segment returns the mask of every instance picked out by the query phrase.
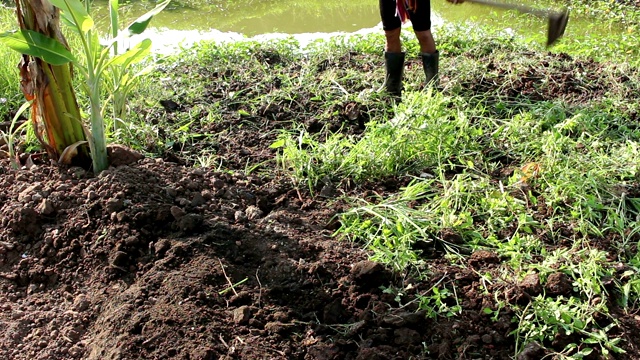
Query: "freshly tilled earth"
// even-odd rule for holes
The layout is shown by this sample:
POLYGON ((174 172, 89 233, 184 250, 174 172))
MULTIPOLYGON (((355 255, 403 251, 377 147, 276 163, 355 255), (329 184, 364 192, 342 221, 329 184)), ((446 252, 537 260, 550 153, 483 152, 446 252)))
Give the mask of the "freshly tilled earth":
MULTIPOLYGON (((35 166, 28 170, 3 170, 0 186, 7 190, 0 197, 2 229, 0 243, 0 359, 206 359, 231 358, 254 359, 405 359, 423 354, 428 346, 432 353, 446 355, 452 346, 469 346, 498 358, 511 349, 507 336, 512 326, 509 319, 484 327, 480 312, 465 314, 456 326, 435 323, 418 310, 416 302, 400 305, 381 288, 403 280, 380 265, 367 260, 367 254, 357 246, 330 237, 336 225, 333 216, 344 207, 339 201, 313 198, 287 185, 287 180, 240 176, 186 167, 158 159, 144 159, 135 164, 108 169, 96 177, 79 168, 35 166)), ((448 270, 462 282, 472 283, 476 275, 448 270)), ((483 267, 486 255, 479 254, 475 263, 483 267)), ((468 301, 482 302, 473 291, 468 301)))

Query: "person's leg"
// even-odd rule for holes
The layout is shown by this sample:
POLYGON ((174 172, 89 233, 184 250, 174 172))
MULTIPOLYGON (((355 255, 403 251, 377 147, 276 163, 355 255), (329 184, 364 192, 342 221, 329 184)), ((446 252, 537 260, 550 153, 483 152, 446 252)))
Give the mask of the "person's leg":
POLYGON ((416 37, 420 45, 421 56, 423 63, 423 67, 425 74, 427 83, 436 82, 438 70, 439 56, 431 30, 431 21, 430 17, 431 13, 430 4, 430 0, 417 0, 417 7, 409 13, 416 37))
POLYGON ((438 52, 430 30, 426 30, 428 31, 416 32, 416 35, 420 43, 421 53, 420 55, 423 62, 423 68, 425 75, 427 84, 432 83, 437 84, 438 80, 437 76, 439 69, 439 52, 438 52))
POLYGON ((396 0, 379 0, 380 15, 386 39, 385 51, 393 53, 397 53, 401 52, 401 41, 400 39, 401 23, 400 19, 396 15, 396 0))
POLYGON ((402 89, 402 81, 405 55, 402 51, 402 46, 400 37, 401 29, 401 21, 396 15, 396 0, 379 0, 380 12, 386 39, 385 50, 384 54, 385 60, 385 69, 386 73, 385 80, 385 87, 388 92, 393 95, 400 96, 402 89))
POLYGON ((391 53, 402 53, 402 46, 400 37, 401 31, 401 27, 391 30, 385 30, 385 39, 386 37, 385 51, 391 53))
POLYGON ((415 31, 415 34, 420 46, 420 53, 434 53, 437 51, 435 42, 432 35, 431 30, 426 30, 424 31, 415 31))

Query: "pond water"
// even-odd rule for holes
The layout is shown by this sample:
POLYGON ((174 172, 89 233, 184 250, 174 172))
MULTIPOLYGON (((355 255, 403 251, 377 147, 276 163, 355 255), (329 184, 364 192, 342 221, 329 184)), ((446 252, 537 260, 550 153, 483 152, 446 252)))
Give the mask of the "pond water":
MULTIPOLYGON (((204 39, 231 40, 268 34, 293 34, 300 38, 311 38, 324 37, 328 34, 381 31, 378 3, 376 0, 309 0, 305 1, 285 0, 173 0, 171 4, 151 22, 151 30, 155 48, 166 48, 170 45, 184 44, 204 39)), ((505 13, 512 15, 504 18, 505 11, 492 7, 469 3, 454 5, 442 0, 432 0, 432 21, 436 27, 445 22, 458 22, 471 21, 480 23, 490 21, 497 25, 512 29, 516 32, 525 32, 539 34, 542 41, 547 29, 547 20, 530 15, 520 15, 513 11, 505 13)), ((121 14, 129 22, 155 6, 156 2, 149 0, 136 0, 121 4, 121 14)), ((588 24, 588 19, 581 19, 572 15, 565 36, 592 31, 598 31, 588 24)), ((560 2, 549 0, 520 0, 519 3, 546 9, 560 9, 560 2)), ((106 13, 106 0, 96 0, 95 5, 101 13, 106 13)), ((507 0, 500 0, 506 2, 515 2, 507 0)))

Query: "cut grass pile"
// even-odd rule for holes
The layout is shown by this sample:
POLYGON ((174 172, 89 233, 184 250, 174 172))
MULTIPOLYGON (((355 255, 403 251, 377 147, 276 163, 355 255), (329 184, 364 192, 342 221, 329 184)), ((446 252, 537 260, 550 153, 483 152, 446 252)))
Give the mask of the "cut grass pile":
MULTIPOLYGON (((613 334, 618 320, 608 315, 611 307, 634 313, 640 292, 637 244, 640 237, 640 157, 637 102, 639 71, 627 64, 583 62, 542 53, 530 53, 498 41, 485 53, 487 43, 471 43, 458 55, 452 50, 449 67, 455 74, 446 73, 445 92, 408 92, 392 117, 372 120, 363 136, 349 138, 341 134, 318 140, 306 134, 285 139, 279 161, 296 177, 312 185, 328 176, 360 182, 410 176, 414 179, 397 192, 361 201, 342 217, 338 234, 363 243, 374 253, 374 259, 426 280, 440 264, 432 261, 434 254, 445 253, 458 266, 469 267, 468 253, 487 250, 497 255, 501 265, 492 273, 482 274, 496 299, 486 310, 488 314, 510 309, 518 326, 514 333, 518 353, 529 343, 552 344, 560 332, 572 340, 554 350, 561 357, 580 358, 594 352, 603 355, 622 352, 620 338, 613 334), (525 305, 503 300, 509 296, 494 289, 518 285, 533 276, 542 286, 525 305), (569 288, 559 291, 549 285, 552 278, 564 278, 569 288)), ((452 316, 464 310, 458 305, 440 306, 444 302, 428 301, 420 303, 434 316, 452 316)), ((428 299, 452 298, 459 290, 454 281, 421 295, 428 299)))

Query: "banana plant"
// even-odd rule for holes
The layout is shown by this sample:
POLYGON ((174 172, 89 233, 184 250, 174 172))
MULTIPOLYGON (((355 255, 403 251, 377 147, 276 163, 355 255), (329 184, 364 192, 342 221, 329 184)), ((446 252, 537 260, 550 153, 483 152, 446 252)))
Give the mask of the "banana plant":
POLYGON ((31 101, 31 117, 36 135, 49 155, 57 161, 66 147, 86 140, 80 113, 73 88, 70 64, 74 59, 60 30, 59 19, 59 11, 49 3, 27 0, 16 0, 16 13, 20 31, 1 35, 0 40, 23 54, 19 65, 21 89, 27 101, 31 101))
MULTIPOLYGON (((145 39, 122 53, 118 53, 118 43, 134 35, 139 35, 145 31, 153 17, 164 9, 171 0, 166 0, 128 26, 126 31, 119 32, 117 18, 118 0, 110 0, 111 37, 101 45, 91 14, 91 1, 69 0, 15 0, 19 30, 0 34, 0 42, 23 54, 20 66, 22 90, 27 100, 32 101, 31 116, 38 138, 49 155, 55 160, 59 160, 66 149, 73 149, 74 154, 79 145, 88 143, 94 172, 98 173, 108 167, 106 144, 102 92, 104 77, 109 73, 126 74, 131 65, 142 60, 150 51, 152 41, 145 39), (83 78, 83 88, 89 99, 90 131, 85 128, 72 82, 72 69, 77 69, 83 78), (79 36, 81 45, 75 55, 69 47, 60 28, 61 21, 79 36)), ((121 99, 121 94, 116 95, 110 97, 121 99)), ((87 153, 80 147, 79 154, 87 153)))

